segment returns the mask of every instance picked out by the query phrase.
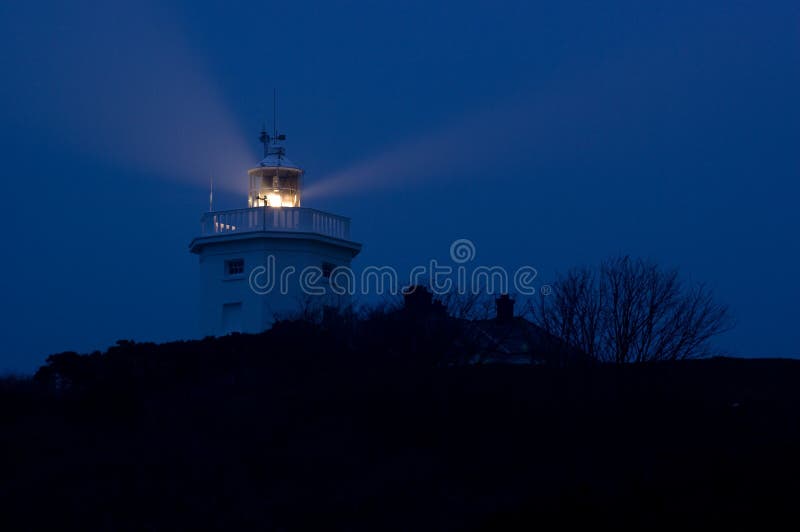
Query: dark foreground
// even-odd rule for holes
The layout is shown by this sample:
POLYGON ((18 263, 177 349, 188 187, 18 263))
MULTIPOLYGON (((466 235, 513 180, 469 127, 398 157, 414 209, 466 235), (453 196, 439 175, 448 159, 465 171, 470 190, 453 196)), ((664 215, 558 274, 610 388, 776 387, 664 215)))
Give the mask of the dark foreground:
POLYGON ((0 427, 2 528, 174 530, 184 529, 349 530, 527 530, 565 528, 573 524, 635 529, 712 527, 769 528, 770 523, 796 517, 800 478, 800 362, 717 359, 638 367, 553 368, 484 366, 432 368, 425 351, 401 343, 372 356, 320 331, 290 329, 281 333, 162 345, 122 344, 102 357, 57 356, 30 382, 5 381, 0 398, 0 427))

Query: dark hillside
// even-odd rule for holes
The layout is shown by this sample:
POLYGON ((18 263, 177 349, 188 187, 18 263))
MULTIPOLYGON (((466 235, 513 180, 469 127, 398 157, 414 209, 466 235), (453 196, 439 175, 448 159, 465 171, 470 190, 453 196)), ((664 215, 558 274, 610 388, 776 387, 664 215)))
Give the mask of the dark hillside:
POLYGON ((2 520, 25 528, 170 530, 192 528, 295 530, 533 530, 556 520, 562 525, 585 522, 631 527, 746 525, 791 514, 796 504, 800 474, 800 361, 715 359, 647 365, 556 368, 544 366, 453 366, 437 362, 439 331, 410 333, 398 324, 372 323, 370 333, 354 332, 353 325, 322 327, 304 323, 284 323, 267 333, 158 345, 121 342, 102 355, 56 354, 32 381, 5 381, 0 394, 0 444, 2 448, 2 520))

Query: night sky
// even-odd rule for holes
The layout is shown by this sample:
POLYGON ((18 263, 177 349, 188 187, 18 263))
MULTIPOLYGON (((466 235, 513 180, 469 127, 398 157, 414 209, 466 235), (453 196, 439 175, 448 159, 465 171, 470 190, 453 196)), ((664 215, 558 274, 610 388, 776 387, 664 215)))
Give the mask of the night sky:
POLYGON ((433 258, 446 259, 451 241, 466 237, 476 243, 478 264, 538 267, 542 283, 571 266, 595 264, 611 255, 625 252, 679 268, 689 279, 707 282, 721 302, 728 303, 738 325, 717 342, 728 353, 743 356, 800 356, 798 209, 800 163, 800 5, 796 2, 451 2, 279 2, 107 2, 4 2, 0 3, 0 102, 4 236, 0 276, 3 297, 0 372, 31 372, 52 352, 101 349, 121 338, 160 341, 196 337, 199 269, 187 248, 208 205, 209 173, 215 175, 217 209, 246 207, 246 171, 259 160, 258 130, 272 119, 272 88, 279 90, 279 128, 288 135, 287 156, 307 169, 305 205, 352 217, 353 237, 365 245, 354 266, 391 265, 403 270, 433 258))

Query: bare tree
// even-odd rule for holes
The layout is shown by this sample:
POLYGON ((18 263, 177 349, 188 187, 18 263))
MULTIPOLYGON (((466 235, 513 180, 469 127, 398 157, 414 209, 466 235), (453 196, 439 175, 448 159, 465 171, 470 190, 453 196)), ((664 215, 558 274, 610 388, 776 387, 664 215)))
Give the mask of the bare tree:
POLYGON ((551 295, 541 295, 529 308, 536 322, 546 330, 581 350, 596 360, 617 363, 675 360, 700 357, 710 354, 710 339, 730 328, 731 323, 727 307, 715 302, 709 289, 705 285, 689 286, 680 279, 677 270, 665 270, 650 262, 625 256, 604 261, 598 271, 585 268, 571 270, 556 279, 551 295))
POLYGON ((494 308, 494 294, 490 294, 483 292, 459 292, 454 290, 437 296, 447 310, 449 315, 455 318, 474 320, 488 319, 492 316, 494 308))
POLYGON ((576 347, 593 358, 597 358, 602 341, 601 334, 602 314, 605 298, 597 274, 585 268, 571 270, 559 277, 552 287, 552 293, 529 301, 528 309, 533 315, 534 321, 547 331, 563 340, 566 344, 576 347))

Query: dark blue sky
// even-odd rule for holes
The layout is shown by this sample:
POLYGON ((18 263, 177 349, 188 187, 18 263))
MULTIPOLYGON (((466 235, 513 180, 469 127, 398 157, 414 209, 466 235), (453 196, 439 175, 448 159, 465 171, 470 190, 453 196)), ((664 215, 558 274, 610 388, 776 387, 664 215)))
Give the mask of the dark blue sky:
POLYGON ((546 2, 360 3, 179 2, 166 7, 153 2, 6 2, 0 3, 0 101, 4 227, 0 371, 32 371, 50 352, 99 349, 120 338, 160 341, 195 336, 198 270, 187 246, 207 205, 209 171, 218 182, 217 208, 245 207, 246 170, 258 160, 257 132, 264 118, 271 119, 272 87, 279 89, 280 127, 288 134, 288 155, 306 168, 309 194, 303 204, 351 216, 355 238, 366 245, 356 264, 388 264, 403 268, 445 256, 456 237, 475 241, 479 263, 538 267, 543 283, 571 265, 594 264, 613 253, 629 253, 654 259, 714 288, 719 299, 729 304, 738 323, 718 344, 735 355, 791 356, 800 354, 796 308, 800 297, 797 195, 800 191, 800 6, 795 2, 546 2))

